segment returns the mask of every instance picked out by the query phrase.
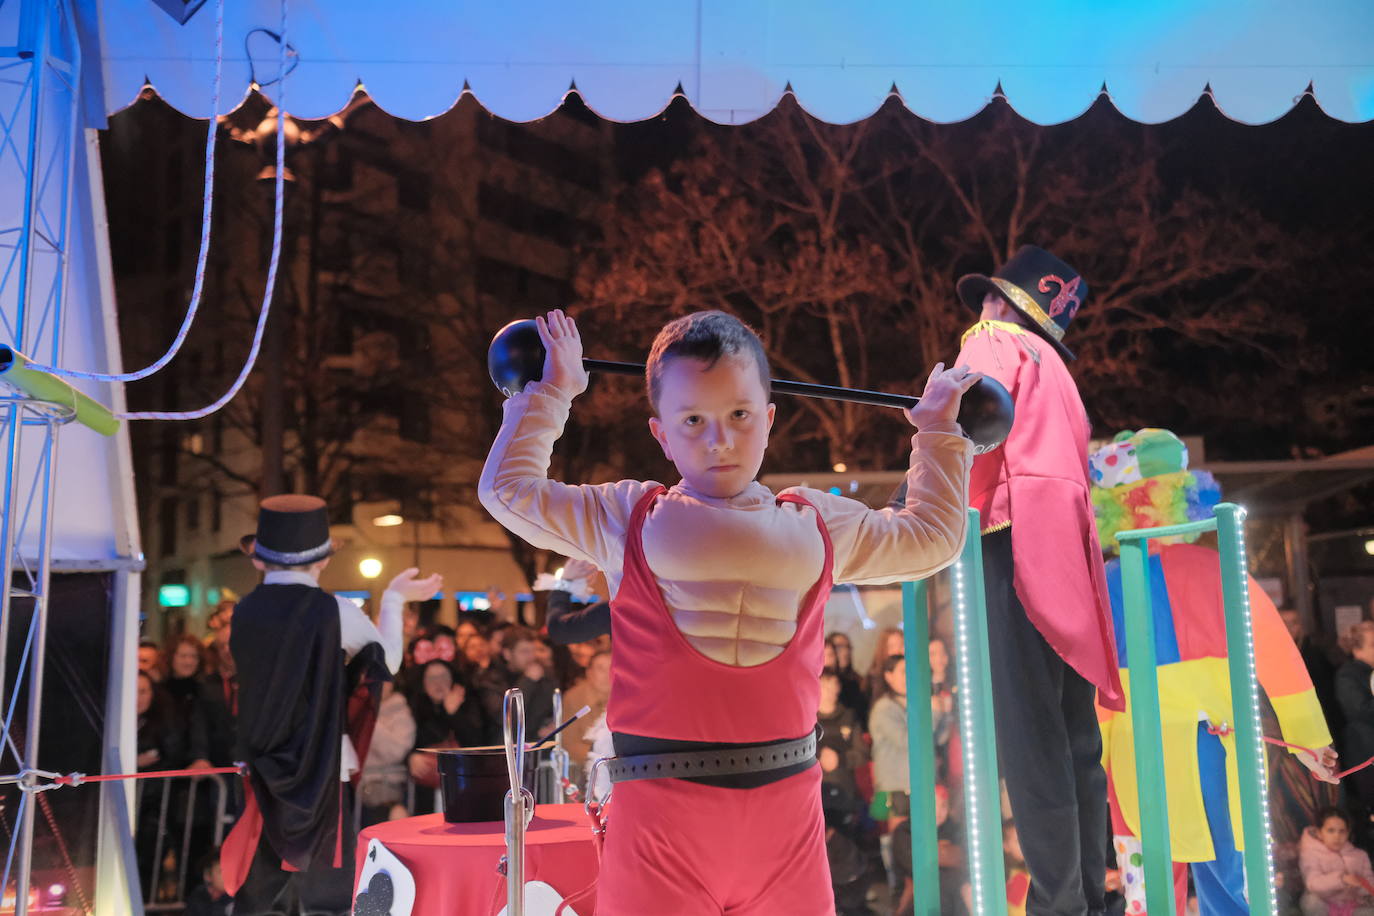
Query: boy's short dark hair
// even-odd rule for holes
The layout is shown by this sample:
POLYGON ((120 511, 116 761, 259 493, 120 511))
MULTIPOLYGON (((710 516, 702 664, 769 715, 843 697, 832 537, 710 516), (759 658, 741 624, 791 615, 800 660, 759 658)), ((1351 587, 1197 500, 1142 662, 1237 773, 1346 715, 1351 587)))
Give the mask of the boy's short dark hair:
POLYGON ((752 356, 757 366, 766 401, 770 396, 770 366, 762 344, 756 333, 737 317, 718 310, 709 310, 690 314, 669 322, 657 333, 646 364, 646 381, 651 405, 657 414, 661 390, 661 377, 664 364, 673 358, 690 358, 704 361, 710 369, 722 358, 752 356))

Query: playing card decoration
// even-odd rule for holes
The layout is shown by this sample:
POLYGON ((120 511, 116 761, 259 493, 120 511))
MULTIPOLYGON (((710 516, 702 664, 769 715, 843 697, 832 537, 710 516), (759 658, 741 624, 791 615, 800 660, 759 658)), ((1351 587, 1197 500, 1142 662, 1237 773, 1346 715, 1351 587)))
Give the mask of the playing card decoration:
POLYGON ((353 916, 412 916, 415 897, 415 881, 413 876, 400 860, 375 838, 369 842, 364 866, 358 879, 353 906, 353 916))
MULTIPOLYGON (((541 881, 527 881, 525 885, 524 903, 526 916, 554 916, 563 900, 562 895, 550 885, 541 881)), ((561 916, 578 916, 573 907, 569 906, 563 908, 561 916)), ((503 907, 496 916, 507 916, 507 909, 503 907)))
POLYGON ((353 916, 392 916, 391 908, 394 897, 394 886, 391 876, 386 872, 377 872, 371 876, 367 889, 358 894, 354 901, 353 916))

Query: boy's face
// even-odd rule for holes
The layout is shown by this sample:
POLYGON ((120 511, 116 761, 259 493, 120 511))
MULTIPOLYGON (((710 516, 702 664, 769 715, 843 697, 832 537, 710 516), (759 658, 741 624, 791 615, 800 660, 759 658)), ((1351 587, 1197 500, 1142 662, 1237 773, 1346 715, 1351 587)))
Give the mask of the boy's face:
POLYGON ((650 430, 670 460, 691 488, 716 499, 738 495, 755 479, 762 462, 774 418, 775 406, 767 402, 759 372, 751 356, 720 359, 709 369, 704 361, 687 358, 672 359, 663 366, 657 416, 650 418, 650 430))

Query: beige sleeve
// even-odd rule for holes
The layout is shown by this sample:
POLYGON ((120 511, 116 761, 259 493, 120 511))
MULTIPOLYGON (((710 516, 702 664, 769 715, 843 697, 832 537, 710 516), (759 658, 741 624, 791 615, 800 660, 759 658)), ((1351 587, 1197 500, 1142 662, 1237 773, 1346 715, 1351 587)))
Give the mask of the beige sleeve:
POLYGON ((623 563, 624 536, 633 510, 640 498, 656 484, 630 480, 598 485, 569 485, 547 478, 554 443, 562 434, 572 399, 554 386, 532 382, 524 391, 505 401, 503 422, 487 458, 479 482, 479 497, 483 506, 502 525, 532 545, 593 562, 617 582, 623 563))
POLYGON ((881 584, 926 578, 954 561, 962 549, 967 529, 968 481, 973 455, 971 442, 957 433, 921 432, 912 437, 913 449, 906 481, 906 500, 904 508, 871 509, 857 500, 813 489, 797 489, 821 511, 834 547, 834 581, 838 583, 881 584))

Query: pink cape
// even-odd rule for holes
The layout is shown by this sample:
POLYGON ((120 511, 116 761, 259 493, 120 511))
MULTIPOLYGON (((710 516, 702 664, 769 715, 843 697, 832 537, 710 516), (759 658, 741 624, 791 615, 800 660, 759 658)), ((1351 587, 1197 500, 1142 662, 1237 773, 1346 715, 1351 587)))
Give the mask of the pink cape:
POLYGON ((1087 450, 1091 429, 1076 386, 1061 357, 1049 344, 1028 331, 1000 322, 983 322, 967 332, 957 362, 999 380, 1015 400, 1015 420, 1009 439, 998 449, 975 458, 970 481, 970 505, 979 510, 984 534, 1010 526, 1015 567, 1015 589, 1031 621, 1054 649, 1076 671, 1099 689, 1099 703, 1112 710, 1124 709, 1104 567, 1089 492, 1087 450))

